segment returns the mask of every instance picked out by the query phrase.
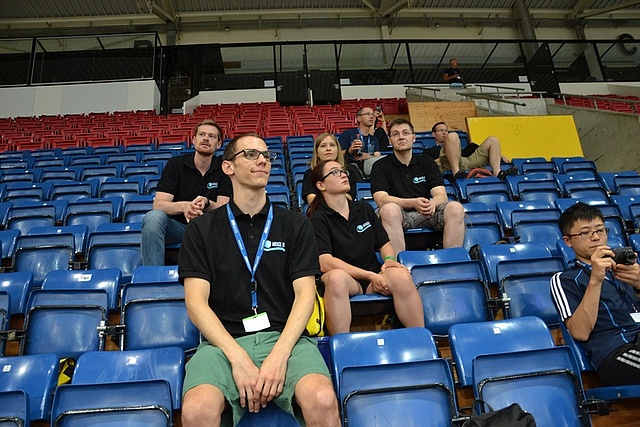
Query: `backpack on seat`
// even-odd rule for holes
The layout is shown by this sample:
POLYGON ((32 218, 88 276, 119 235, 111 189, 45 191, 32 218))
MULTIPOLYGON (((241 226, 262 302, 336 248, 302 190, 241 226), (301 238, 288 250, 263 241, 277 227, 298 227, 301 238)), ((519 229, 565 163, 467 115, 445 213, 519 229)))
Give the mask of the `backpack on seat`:
POLYGON ((489 170, 484 168, 475 168, 470 170, 467 174, 466 178, 468 179, 475 178, 483 178, 492 177, 493 173, 489 170))

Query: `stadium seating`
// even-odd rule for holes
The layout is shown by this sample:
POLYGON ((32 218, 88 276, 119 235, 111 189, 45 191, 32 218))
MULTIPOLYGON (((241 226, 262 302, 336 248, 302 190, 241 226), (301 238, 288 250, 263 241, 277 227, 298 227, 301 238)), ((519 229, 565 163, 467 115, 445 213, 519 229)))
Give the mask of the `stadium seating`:
POLYGON ((41 420, 47 420, 51 407, 53 392, 57 384, 59 365, 59 359, 56 354, 48 353, 34 355, 5 357, 0 358, 0 417, 10 417, 19 418, 25 415, 26 419, 22 419, 23 424, 16 423, 7 425, 29 425, 32 421, 41 420))
POLYGON ((359 426, 375 425, 380 419, 401 420, 405 423, 424 426, 449 426, 457 415, 456 395, 449 364, 438 356, 434 340, 429 331, 423 328, 337 334, 330 340, 335 385, 338 395, 344 425, 359 426))

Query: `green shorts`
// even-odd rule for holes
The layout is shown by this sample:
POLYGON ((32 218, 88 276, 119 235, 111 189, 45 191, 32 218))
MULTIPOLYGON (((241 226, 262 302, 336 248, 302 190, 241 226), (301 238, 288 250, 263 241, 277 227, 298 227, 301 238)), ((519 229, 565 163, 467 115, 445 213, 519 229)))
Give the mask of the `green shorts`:
MULTIPOLYGON (((196 353, 187 364, 183 389, 183 395, 192 388, 202 384, 209 384, 215 386, 222 392, 232 409, 233 425, 237 424, 243 416, 246 409, 240 406, 239 393, 234 381, 230 364, 223 352, 218 348, 205 341, 198 348, 196 353)), ((301 337, 293 348, 288 362, 285 382, 282 393, 272 401, 283 410, 295 416, 304 425, 301 414, 295 412, 292 404, 295 387, 299 380, 309 374, 321 374, 331 378, 325 362, 317 347, 316 341, 308 337, 301 337)), ((280 332, 258 332, 235 340, 246 351, 257 367, 261 366, 280 336, 280 332)), ((230 425, 230 419, 223 416, 223 425, 230 425)))

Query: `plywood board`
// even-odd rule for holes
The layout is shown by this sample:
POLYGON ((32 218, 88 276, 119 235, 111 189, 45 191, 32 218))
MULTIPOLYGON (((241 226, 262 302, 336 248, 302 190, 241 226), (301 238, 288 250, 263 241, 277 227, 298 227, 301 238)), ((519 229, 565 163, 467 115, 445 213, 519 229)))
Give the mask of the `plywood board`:
POLYGON ((416 132, 427 131, 431 131, 433 125, 437 122, 445 122, 450 130, 461 130, 467 132, 467 127, 465 119, 468 117, 477 117, 477 112, 476 107, 474 102, 460 101, 451 102, 447 101, 441 102, 409 102, 408 105, 410 119, 416 132))
POLYGON ((506 158, 544 157, 548 160, 555 156, 560 157, 583 156, 582 148, 573 117, 569 115, 560 115, 556 116, 520 116, 498 117, 472 117, 467 119, 467 124, 469 131, 470 140, 479 144, 489 136, 495 136, 501 141, 502 153, 506 158))

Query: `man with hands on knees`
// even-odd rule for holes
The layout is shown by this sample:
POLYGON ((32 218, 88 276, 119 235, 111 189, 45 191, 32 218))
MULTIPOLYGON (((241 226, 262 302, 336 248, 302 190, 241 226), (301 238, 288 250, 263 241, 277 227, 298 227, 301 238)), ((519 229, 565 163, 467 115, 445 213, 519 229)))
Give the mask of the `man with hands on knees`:
POLYGON ((167 161, 157 187, 152 210, 145 215, 142 226, 141 251, 143 265, 165 265, 165 245, 180 243, 187 223, 193 218, 227 203, 231 194, 231 184, 228 177, 221 170, 222 160, 214 154, 221 145, 223 140, 222 128, 212 120, 207 119, 199 123, 194 129, 193 144, 196 153, 176 156, 167 161))
POLYGON ((182 426, 237 425, 246 410, 257 413, 271 401, 287 412, 294 414, 293 401, 298 405, 307 426, 336 426, 340 424, 337 400, 327 368, 314 340, 306 336, 305 327, 311 315, 315 298, 315 276, 320 273, 313 229, 308 219, 300 214, 271 206, 265 191, 274 154, 268 151, 266 143, 256 134, 243 134, 235 137, 225 149, 222 166, 223 172, 231 178, 234 196, 226 206, 195 218, 187 225, 179 257, 179 276, 185 288, 185 299, 189 317, 202 333, 204 341, 187 364, 183 389, 182 426))
POLYGON ((579 202, 566 210, 560 217, 559 224, 565 243, 574 250, 576 258, 565 271, 555 274, 551 280, 551 292, 557 311, 572 337, 581 343, 603 383, 607 385, 640 384, 640 266, 635 255, 629 248, 621 258, 607 244, 608 230, 605 226, 602 212, 596 207, 579 202))
POLYGON ((431 227, 443 231, 443 244, 445 248, 462 246, 465 234, 464 211, 462 205, 458 202, 448 200, 442 175, 431 157, 415 155, 411 151, 416 138, 413 126, 407 119, 399 118, 391 122, 389 129, 390 142, 394 152, 373 165, 371 177, 371 190, 375 201, 379 208, 377 212, 388 235, 396 254, 405 249, 404 230, 411 228, 431 227))

